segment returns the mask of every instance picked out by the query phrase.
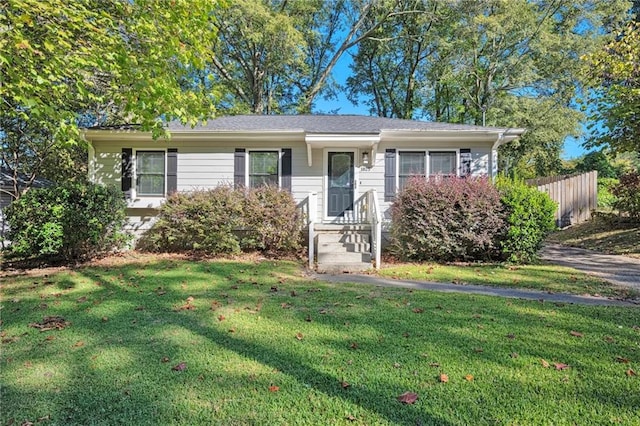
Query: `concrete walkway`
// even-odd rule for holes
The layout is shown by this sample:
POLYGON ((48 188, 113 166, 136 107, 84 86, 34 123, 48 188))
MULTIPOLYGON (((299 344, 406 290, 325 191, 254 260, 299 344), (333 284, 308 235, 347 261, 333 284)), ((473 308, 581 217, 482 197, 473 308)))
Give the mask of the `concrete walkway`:
POLYGON ((444 292, 475 294, 513 298, 536 300, 546 302, 589 305, 640 307, 640 301, 636 302, 626 301, 600 297, 554 293, 538 291, 476 285, 464 285, 408 280, 397 280, 384 278, 373 275, 355 274, 340 274, 336 275, 324 274, 313 274, 314 279, 335 283, 360 283, 372 285, 444 292))
POLYGON ((541 259, 556 265, 572 267, 587 273, 598 276, 616 285, 630 287, 640 291, 640 259, 633 258, 619 255, 608 255, 584 249, 565 246, 557 244, 547 244, 540 252, 541 259))

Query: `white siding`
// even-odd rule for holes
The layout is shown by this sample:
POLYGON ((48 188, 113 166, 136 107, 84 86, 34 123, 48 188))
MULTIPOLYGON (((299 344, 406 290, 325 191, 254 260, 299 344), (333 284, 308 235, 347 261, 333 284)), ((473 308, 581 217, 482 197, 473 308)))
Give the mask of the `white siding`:
MULTIPOLYGON (((305 200, 310 192, 318 192, 318 218, 324 217, 324 178, 326 151, 340 150, 340 148, 312 149, 312 166, 308 167, 307 148, 305 141, 267 142, 235 140, 219 141, 181 141, 176 139, 170 141, 94 142, 95 158, 93 165, 93 180, 98 183, 120 186, 121 178, 121 148, 144 149, 178 148, 177 187, 178 191, 190 191, 196 189, 210 189, 222 184, 232 185, 234 180, 234 148, 257 149, 272 149, 292 148, 292 193, 297 203, 305 200)), ((464 148, 471 148, 472 162, 472 174, 476 176, 491 174, 493 167, 491 143, 460 143, 454 146, 450 143, 383 141, 379 144, 375 158, 370 159, 371 167, 359 166, 362 153, 362 149, 356 151, 356 161, 359 195, 375 188, 378 193, 383 216, 388 222, 390 202, 384 202, 384 156, 386 148, 394 148, 398 150, 448 150, 464 148)), ((136 203, 130 203, 130 206, 142 206, 146 208, 132 208, 128 209, 132 229, 138 233, 150 227, 156 210, 147 208, 150 204, 143 199, 136 203)))

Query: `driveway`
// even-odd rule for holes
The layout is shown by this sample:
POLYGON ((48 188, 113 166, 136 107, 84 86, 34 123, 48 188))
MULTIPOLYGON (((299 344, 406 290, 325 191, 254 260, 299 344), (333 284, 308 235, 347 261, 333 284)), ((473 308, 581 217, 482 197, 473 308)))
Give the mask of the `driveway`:
POLYGON ((541 259, 556 265, 571 267, 590 274, 598 276, 614 284, 633 288, 640 291, 640 259, 637 259, 619 255, 611 255, 599 253, 594 251, 555 244, 546 244, 540 252, 541 259))

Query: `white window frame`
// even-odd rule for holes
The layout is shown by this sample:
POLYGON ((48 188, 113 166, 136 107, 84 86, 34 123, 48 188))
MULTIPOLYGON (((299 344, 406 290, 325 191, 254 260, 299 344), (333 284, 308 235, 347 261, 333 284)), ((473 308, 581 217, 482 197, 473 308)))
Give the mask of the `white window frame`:
POLYGON ((420 152, 424 153, 425 157, 425 179, 429 179, 431 177, 430 162, 430 152, 436 152, 438 153, 443 152, 451 152, 455 153, 456 168, 456 172, 455 176, 458 177, 460 176, 460 148, 453 149, 449 148, 437 149, 439 148, 427 149, 413 149, 407 148, 405 149, 398 149, 396 157, 396 191, 400 191, 400 157, 403 152, 414 153, 420 152))
POLYGON ((278 156, 278 183, 277 183, 279 190, 282 186, 282 161, 283 153, 281 148, 254 148, 252 149, 247 149, 245 153, 245 187, 250 189, 250 170, 251 166, 250 159, 250 154, 253 152, 276 152, 278 156))
POLYGON ((133 171, 132 178, 131 193, 133 199, 139 198, 150 199, 165 199, 167 192, 167 148, 134 148, 132 153, 132 157, 131 159, 133 171), (138 192, 138 180, 137 159, 139 150, 141 152, 160 152, 164 153, 164 190, 162 195, 140 195, 138 192))

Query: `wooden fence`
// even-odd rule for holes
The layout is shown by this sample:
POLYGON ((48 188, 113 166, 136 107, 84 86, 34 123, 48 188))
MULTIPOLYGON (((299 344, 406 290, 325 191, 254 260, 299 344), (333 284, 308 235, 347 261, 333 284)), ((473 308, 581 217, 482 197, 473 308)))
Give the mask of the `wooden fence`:
POLYGON ((537 187, 539 191, 546 192, 558 205, 558 209, 555 217, 557 226, 561 228, 581 223, 587 221, 591 218, 591 212, 597 208, 597 171, 590 172, 576 175, 567 175, 533 179, 527 180, 527 184, 537 187))

